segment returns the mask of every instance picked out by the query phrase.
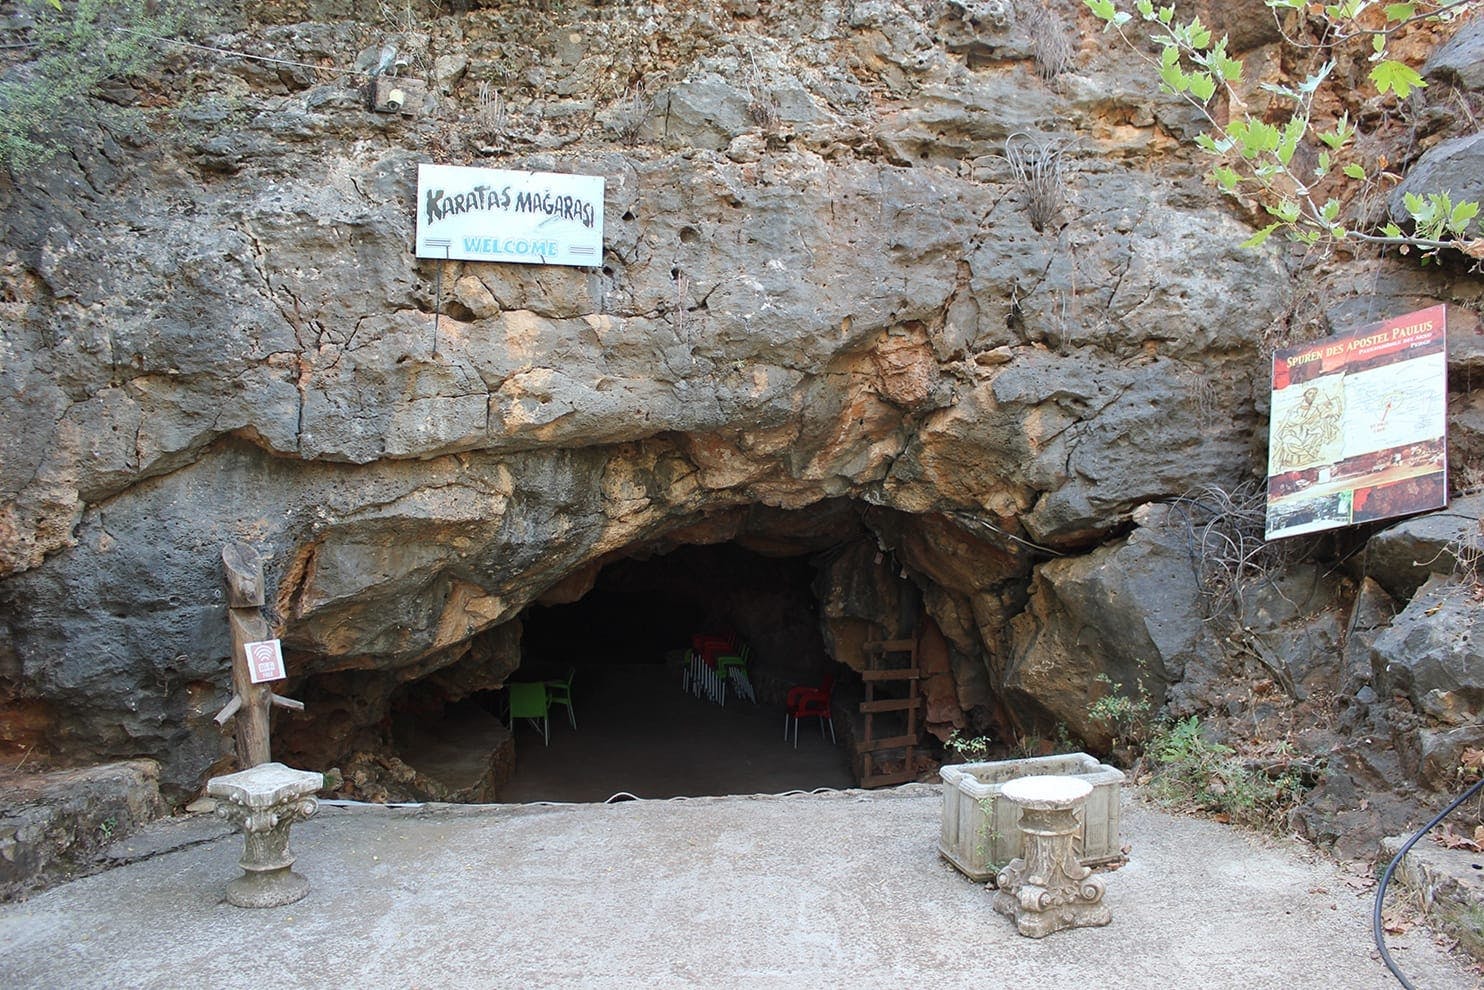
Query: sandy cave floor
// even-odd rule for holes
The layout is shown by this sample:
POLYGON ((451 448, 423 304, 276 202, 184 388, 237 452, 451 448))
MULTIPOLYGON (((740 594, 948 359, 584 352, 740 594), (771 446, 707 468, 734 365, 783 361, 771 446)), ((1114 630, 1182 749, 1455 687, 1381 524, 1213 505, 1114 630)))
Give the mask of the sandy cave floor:
POLYGON ((540 736, 528 722, 516 725, 517 771, 500 796, 503 802, 556 801, 601 801, 620 791, 642 798, 769 793, 853 786, 844 742, 836 746, 822 736, 816 720, 806 720, 800 728, 797 748, 783 738, 783 707, 776 705, 754 704, 730 694, 724 707, 686 694, 662 667, 581 669, 572 689, 579 728, 572 730, 564 707, 553 708, 550 746, 542 746, 540 736))
MULTIPOLYGON (((777 794, 796 790, 839 789, 855 785, 841 724, 838 743, 832 743, 815 719, 804 720, 796 744, 783 736, 784 709, 780 704, 752 703, 730 692, 724 707, 680 690, 678 672, 658 663, 580 666, 572 690, 577 727, 573 729, 565 707, 552 707, 548 745, 533 722, 519 719, 515 725, 516 765, 513 778, 498 791, 501 803, 556 802, 600 802, 621 793, 641 798, 699 797, 733 794, 777 794)), ((482 773, 487 752, 467 742, 487 734, 494 723, 488 712, 476 712, 472 718, 453 711, 443 719, 410 732, 398 754, 410 764, 445 782, 469 785, 482 773)), ((542 676, 518 672, 513 681, 542 676)))

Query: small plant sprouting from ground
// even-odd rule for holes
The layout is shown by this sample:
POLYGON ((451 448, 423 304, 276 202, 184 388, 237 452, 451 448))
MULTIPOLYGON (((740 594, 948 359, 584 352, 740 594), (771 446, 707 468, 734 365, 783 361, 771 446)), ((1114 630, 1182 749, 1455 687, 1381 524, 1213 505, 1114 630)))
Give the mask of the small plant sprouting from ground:
POLYGON ((749 55, 751 62, 749 87, 750 98, 746 108, 747 116, 766 135, 774 133, 778 129, 781 118, 781 109, 777 98, 767 86, 754 58, 749 55))
POLYGON ((956 757, 967 762, 984 762, 989 758, 991 744, 989 738, 984 736, 966 736, 959 730, 955 730, 945 742, 945 748, 956 757))
POLYGON ((769 134, 777 130, 780 120, 780 108, 777 100, 772 94, 764 90, 754 89, 747 107, 748 118, 765 134, 769 134))
POLYGON ((1446 912, 1443 919, 1442 927, 1456 938, 1461 949, 1475 959, 1484 960, 1484 904, 1475 904, 1467 907, 1461 906, 1454 911, 1446 912))
POLYGON ((1000 842, 1002 835, 997 826, 994 811, 994 801, 990 798, 980 798, 978 802, 982 820, 976 835, 976 854, 986 861, 985 867, 988 872, 996 875, 1007 864, 990 858, 990 853, 1000 842))
POLYGON ((632 146, 638 144, 642 128, 655 109, 653 98, 646 95, 642 85, 634 85, 628 90, 615 116, 613 124, 618 139, 625 145, 632 146))
POLYGON ((1060 12, 1044 3, 1034 6, 1025 21, 1031 38, 1033 55, 1038 71, 1043 79, 1050 81, 1071 68, 1076 50, 1072 41, 1073 33, 1060 12))
POLYGON ((1454 575, 1475 600, 1484 600, 1484 518, 1461 528, 1459 532, 1444 548, 1454 559, 1454 575))
POLYGON ((1222 821, 1271 832, 1286 831, 1289 815, 1302 799, 1305 789, 1301 775, 1291 768, 1273 774, 1248 765, 1232 748, 1208 739, 1197 715, 1157 727, 1149 741, 1144 755, 1151 770, 1147 791, 1160 803, 1179 810, 1204 812, 1222 821))
POLYGON ((1064 147, 1049 137, 1043 144, 1026 133, 1017 132, 1006 138, 1004 160, 1009 164, 1015 181, 1024 199, 1024 207, 1033 228, 1039 233, 1056 220, 1067 201, 1067 164, 1064 147))
POLYGON ((1142 682, 1137 682, 1135 694, 1128 693, 1105 673, 1099 673, 1095 679, 1103 688, 1104 693, 1088 707, 1088 718, 1103 727, 1111 739, 1113 753, 1125 766, 1131 765, 1140 747, 1148 735, 1152 707, 1147 691, 1142 682))
POLYGON ((488 81, 481 81, 478 86, 477 97, 477 119, 480 130, 491 142, 506 130, 508 116, 502 93, 493 91, 488 81))

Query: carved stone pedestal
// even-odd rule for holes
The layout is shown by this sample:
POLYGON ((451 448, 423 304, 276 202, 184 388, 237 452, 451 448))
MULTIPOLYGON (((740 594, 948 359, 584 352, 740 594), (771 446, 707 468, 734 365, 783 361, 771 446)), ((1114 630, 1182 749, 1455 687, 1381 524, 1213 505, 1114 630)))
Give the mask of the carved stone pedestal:
POLYGON ((324 783, 322 774, 292 769, 280 763, 265 763, 244 771, 215 778, 208 781, 208 794, 219 802, 215 812, 244 833, 246 849, 239 863, 245 873, 227 886, 226 900, 235 906, 256 908, 281 906, 300 900, 308 891, 308 880, 291 870, 295 859, 288 847, 290 825, 313 816, 319 808, 314 796, 324 783))
POLYGON ((1021 808, 1019 828, 1023 837, 1023 854, 999 872, 993 906, 998 912, 1014 917, 1019 933, 1038 939, 1061 929, 1107 925, 1112 920, 1110 911, 1102 902, 1104 883, 1078 862, 1079 811, 1093 788, 1087 782, 1063 776, 1029 776, 1005 784, 1000 796, 1021 808))

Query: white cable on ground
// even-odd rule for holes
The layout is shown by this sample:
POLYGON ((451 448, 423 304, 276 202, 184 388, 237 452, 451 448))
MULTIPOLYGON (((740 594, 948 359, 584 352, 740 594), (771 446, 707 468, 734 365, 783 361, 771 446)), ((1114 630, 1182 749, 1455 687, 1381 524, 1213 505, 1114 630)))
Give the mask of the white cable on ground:
POLYGON ((527 806, 550 807, 575 807, 591 804, 607 805, 624 801, 653 801, 680 802, 710 797, 752 797, 781 798, 797 796, 814 796, 845 793, 841 788, 820 787, 812 790, 794 789, 782 792, 740 795, 680 795, 659 799, 643 798, 626 791, 617 792, 600 802, 550 801, 533 801, 516 803, 462 802, 373 802, 336 798, 321 799, 318 804, 335 807, 400 808, 422 809, 432 804, 446 804, 453 807, 470 808, 506 808, 527 806))

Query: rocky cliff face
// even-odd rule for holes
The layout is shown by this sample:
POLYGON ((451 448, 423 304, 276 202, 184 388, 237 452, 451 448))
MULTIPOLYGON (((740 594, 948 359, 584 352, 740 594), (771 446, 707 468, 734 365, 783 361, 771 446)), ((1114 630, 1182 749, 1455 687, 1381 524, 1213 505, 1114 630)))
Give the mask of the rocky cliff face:
MULTIPOLYGON (((1270 346, 1442 300, 1450 304, 1456 474, 1475 471, 1480 280, 1460 271, 1346 257, 1329 266, 1236 247, 1249 230, 1203 183, 1180 143, 1196 123, 1069 1, 1036 16, 1018 3, 732 1, 718 4, 499 3, 452 14, 437 5, 254 3, 215 45, 283 61, 181 53, 123 97, 141 109, 68 134, 74 149, 37 175, 0 178, 0 305, 5 308, 0 475, 0 741, 62 760, 145 754, 165 760, 164 783, 189 790, 225 750, 210 716, 226 701, 228 651, 218 549, 227 540, 249 540, 268 561, 274 615, 299 690, 318 698, 327 755, 377 731, 398 684, 443 677, 449 697, 500 684, 520 660, 520 613, 534 602, 579 598, 605 563, 687 544, 734 541, 776 554, 821 553, 822 636, 837 660, 858 664, 862 639, 896 633, 890 611, 909 587, 941 641, 929 716, 934 729, 1060 721, 1097 740, 1085 711, 1099 673, 1198 705, 1216 700, 1190 665, 1214 666, 1187 548, 1143 509, 1205 485, 1231 489, 1260 470, 1270 346), (604 258, 592 269, 431 262, 412 257, 416 164, 428 160, 606 176, 604 258), (390 45, 429 94, 407 114, 370 112, 366 74, 390 45), (1071 66, 1048 81, 1037 69, 1048 16, 1073 43, 1071 66), (1017 152, 1061 162, 1058 181, 1038 187, 1011 165, 1017 152)), ((1266 8, 1242 3, 1219 13, 1268 73, 1266 8)))

